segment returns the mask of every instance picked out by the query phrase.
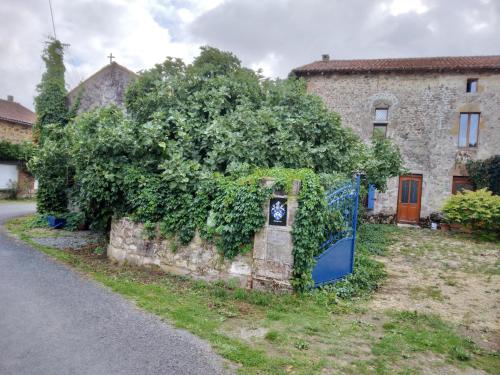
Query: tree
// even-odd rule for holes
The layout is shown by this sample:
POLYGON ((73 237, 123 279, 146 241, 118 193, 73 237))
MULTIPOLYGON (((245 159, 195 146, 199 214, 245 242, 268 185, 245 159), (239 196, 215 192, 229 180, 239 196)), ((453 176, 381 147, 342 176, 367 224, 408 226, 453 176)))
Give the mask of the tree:
POLYGON ((69 111, 66 104, 67 91, 65 86, 64 45, 58 39, 49 39, 42 55, 46 68, 41 80, 37 87, 38 94, 35 98, 35 107, 37 118, 33 131, 33 141, 40 146, 27 166, 38 180, 37 205, 38 212, 49 213, 66 211, 67 204, 68 160, 64 143, 67 141, 60 131, 67 123, 73 111, 69 111))
POLYGON ((45 63, 46 69, 42 76, 41 82, 37 86, 37 90, 38 94, 35 98, 35 110, 37 115, 37 119, 33 131, 33 135, 34 143, 38 143, 43 141, 44 127, 49 124, 56 124, 63 127, 68 121, 68 111, 66 103, 67 91, 65 85, 64 49, 66 46, 56 39, 49 39, 43 52, 42 59, 45 63))

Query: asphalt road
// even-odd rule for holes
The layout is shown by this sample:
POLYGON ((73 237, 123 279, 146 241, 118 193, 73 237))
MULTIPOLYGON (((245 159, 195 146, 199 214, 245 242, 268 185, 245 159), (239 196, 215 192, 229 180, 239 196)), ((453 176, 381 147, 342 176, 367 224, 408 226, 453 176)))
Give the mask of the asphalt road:
MULTIPOLYGON (((213 353, 208 345, 196 337, 184 331, 175 329, 153 316, 138 310, 133 304, 67 267, 51 259, 27 245, 6 235, 4 229, 0 227, 0 375, 63 375, 160 374, 220 374, 224 372, 221 358, 213 353)), ((26 203, 8 204, 0 203, 0 224, 8 218, 34 212, 34 205, 26 203)))

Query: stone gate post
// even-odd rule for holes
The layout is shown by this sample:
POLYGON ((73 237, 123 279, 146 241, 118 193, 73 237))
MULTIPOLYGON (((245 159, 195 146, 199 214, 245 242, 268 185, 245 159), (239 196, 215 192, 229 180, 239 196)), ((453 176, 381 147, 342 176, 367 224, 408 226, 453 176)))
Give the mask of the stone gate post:
MULTIPOLYGON (((300 180, 294 180, 292 189, 288 195, 282 191, 275 191, 264 207, 266 220, 264 227, 255 235, 253 251, 252 288, 259 289, 282 289, 286 290, 291 289, 290 281, 292 276, 293 262, 293 253, 292 229, 298 204, 297 198, 300 188, 300 180)), ((274 181, 272 178, 264 178, 261 183, 265 186, 271 186, 274 181)))

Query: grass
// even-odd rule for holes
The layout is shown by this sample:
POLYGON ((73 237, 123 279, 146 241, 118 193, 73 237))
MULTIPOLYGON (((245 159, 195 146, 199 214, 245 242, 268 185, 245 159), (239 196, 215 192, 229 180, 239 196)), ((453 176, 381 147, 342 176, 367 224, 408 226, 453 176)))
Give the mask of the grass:
POLYGON ((355 274, 342 283, 306 294, 276 294, 242 289, 230 282, 206 282, 168 275, 153 269, 147 270, 113 264, 92 248, 77 252, 70 252, 39 245, 30 238, 37 230, 28 228, 29 218, 19 218, 8 222, 7 229, 44 253, 72 266, 134 302, 137 306, 170 322, 177 327, 185 329, 208 341, 220 356, 238 365, 239 374, 290 374, 351 373, 399 373, 392 365, 399 362, 402 369, 411 367, 412 353, 432 352, 454 365, 478 367, 496 373, 498 358, 483 352, 456 333, 454 327, 438 321, 436 317, 414 316, 409 313, 383 313, 370 311, 366 308, 371 295, 384 280, 385 274, 382 264, 373 260, 373 255, 383 256, 389 246, 403 233, 397 227, 368 225, 361 230, 357 248, 358 260, 355 274))
POLYGON ((414 299, 422 299, 429 298, 438 301, 443 301, 445 298, 442 293, 438 286, 433 285, 433 286, 422 287, 420 286, 411 287, 410 290, 410 296, 414 299))
MULTIPOLYGON (((498 373, 500 369, 498 355, 484 353, 470 339, 459 336, 450 325, 441 320, 437 315, 420 314, 416 312, 404 311, 389 313, 391 320, 383 325, 384 334, 379 341, 374 344, 372 351, 376 358, 368 362, 377 373, 389 373, 402 366, 401 362, 409 362, 413 359, 418 359, 420 363, 415 365, 414 370, 424 369, 427 364, 420 355, 430 352, 437 358, 441 359, 443 364, 450 364, 460 368, 466 364, 472 367, 480 368, 490 373, 498 373)), ((367 363, 359 363, 358 366, 367 368, 367 363)))

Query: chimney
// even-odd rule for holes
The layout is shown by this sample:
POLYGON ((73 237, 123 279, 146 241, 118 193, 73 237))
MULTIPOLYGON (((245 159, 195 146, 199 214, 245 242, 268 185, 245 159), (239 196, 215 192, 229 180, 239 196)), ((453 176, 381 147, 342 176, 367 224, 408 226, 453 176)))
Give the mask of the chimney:
POLYGON ((8 95, 7 97, 7 101, 12 102, 14 101, 14 97, 12 95, 8 95))
POLYGON ((322 61, 326 62, 330 60, 330 58, 329 54, 323 54, 322 57, 322 61))

